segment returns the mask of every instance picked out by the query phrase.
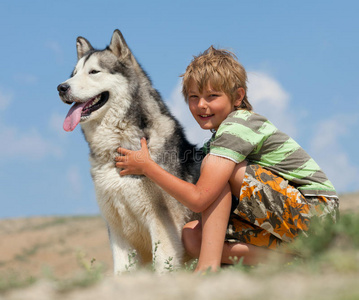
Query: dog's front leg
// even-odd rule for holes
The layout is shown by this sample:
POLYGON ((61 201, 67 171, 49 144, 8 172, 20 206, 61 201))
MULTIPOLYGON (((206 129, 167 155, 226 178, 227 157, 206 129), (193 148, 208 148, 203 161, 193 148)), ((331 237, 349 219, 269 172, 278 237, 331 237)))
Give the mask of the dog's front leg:
POLYGON ((131 251, 134 251, 126 241, 122 238, 120 233, 112 228, 108 224, 108 232, 112 251, 113 257, 114 275, 116 275, 136 269, 137 265, 135 262, 136 256, 135 258, 131 255, 131 251))
POLYGON ((175 226, 169 222, 164 223, 158 222, 154 222, 153 226, 150 231, 151 235, 152 243, 153 267, 156 272, 161 273, 172 271, 181 266, 183 262, 184 253, 184 249, 182 244, 179 230, 175 226))

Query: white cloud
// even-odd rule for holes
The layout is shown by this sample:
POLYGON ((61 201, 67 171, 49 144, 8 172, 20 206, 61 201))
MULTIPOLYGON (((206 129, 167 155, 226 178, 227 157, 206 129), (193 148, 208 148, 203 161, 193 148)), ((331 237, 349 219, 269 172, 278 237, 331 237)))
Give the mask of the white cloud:
POLYGON ((52 143, 43 138, 35 128, 27 132, 23 132, 14 127, 9 127, 1 126, 0 133, 0 139, 3 146, 0 149, 0 154, 1 160, 6 160, 10 158, 17 158, 27 160, 36 160, 41 159, 46 156, 58 157, 62 155, 61 149, 52 143))
POLYGON ((55 54, 56 60, 59 64, 60 63, 64 61, 64 56, 63 51, 60 45, 57 41, 48 41, 45 43, 45 47, 49 49, 55 54))
POLYGON ((320 121, 313 129, 313 135, 310 146, 310 151, 317 162, 323 169, 336 188, 338 192, 352 191, 359 189, 359 169, 351 161, 347 150, 342 143, 341 138, 350 132, 354 132, 359 122, 359 114, 348 114, 344 116, 340 115, 334 116, 327 120, 320 121))
POLYGON ((338 145, 337 141, 339 137, 347 132, 348 125, 345 118, 340 120, 337 118, 333 117, 329 119, 321 121, 320 123, 313 128, 315 132, 314 136, 311 142, 311 147, 313 151, 318 152, 324 151, 333 147, 333 146, 337 149, 338 145))
MULTIPOLYGON (((42 158, 45 156, 49 156, 58 157, 62 155, 62 151, 55 145, 43 138, 36 129, 27 130, 3 124, 0 117, 0 139, 2 147, 0 147, 0 160, 5 161, 10 158, 17 158, 27 160, 37 160, 42 158)), ((0 88, 0 111, 5 111, 8 107, 12 100, 12 95, 9 93, 4 93, 0 88)))
POLYGON ((66 116, 57 113, 53 113, 50 117, 49 124, 50 129, 58 134, 59 136, 64 137, 66 133, 63 128, 63 124, 65 117, 66 116))
MULTIPOLYGON (((0 115, 0 139, 2 147, 0 147, 0 161, 4 162, 9 159, 32 160, 39 160, 45 157, 62 157, 63 152, 59 145, 43 137, 36 128, 29 129, 27 128, 21 128, 17 126, 12 126, 2 121, 2 115, 0 115)), ((6 111, 12 101, 13 97, 11 93, 5 93, 0 87, 0 112, 8 113, 6 111)), ((50 126, 54 126, 55 120, 50 120, 50 126)), ((56 115, 51 118, 56 119, 56 115)))
POLYGON ((0 91, 0 111, 5 111, 11 102, 13 97, 12 94, 4 92, 1 88, 0 91))
POLYGON ((254 106, 254 111, 265 116, 281 130, 282 130, 294 138, 297 134, 295 114, 291 112, 289 108, 290 96, 276 79, 269 75, 261 71, 252 71, 248 73, 248 96, 249 102, 254 106))
POLYGON ((38 77, 34 76, 36 75, 23 73, 19 73, 14 75, 14 79, 18 82, 22 84, 31 85, 36 84, 38 81, 38 77))
POLYGON ((285 110, 288 106, 290 96, 283 88, 277 80, 265 73, 260 71, 252 71, 248 73, 248 93, 250 97, 250 102, 256 105, 266 105, 277 108, 280 110, 285 110))

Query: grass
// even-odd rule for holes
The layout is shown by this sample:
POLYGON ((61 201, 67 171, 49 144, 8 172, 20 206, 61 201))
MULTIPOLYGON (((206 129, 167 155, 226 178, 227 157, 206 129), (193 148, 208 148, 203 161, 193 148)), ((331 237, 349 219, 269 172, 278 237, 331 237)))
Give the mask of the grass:
POLYGON ((40 278, 36 278, 30 275, 22 274, 18 272, 10 271, 0 273, 0 295, 11 290, 24 288, 37 282, 42 279, 47 279, 54 283, 58 292, 65 293, 74 289, 87 287, 93 285, 103 279, 104 275, 104 267, 102 264, 96 263, 96 259, 92 258, 89 262, 86 258, 84 252, 77 252, 77 262, 81 268, 82 271, 70 278, 63 279, 59 279, 53 276, 51 269, 47 268, 43 270, 43 274, 40 278))
POLYGON ((0 274, 0 293, 3 293, 13 289, 18 289, 26 287, 33 284, 38 280, 32 276, 25 276, 21 274, 12 271, 0 274))
POLYGON ((89 262, 86 258, 86 254, 80 251, 77 255, 77 262, 81 267, 83 271, 76 276, 75 277, 63 280, 57 280, 58 292, 65 293, 74 289, 79 288, 85 288, 93 285, 97 283, 103 279, 104 275, 104 269, 102 264, 97 264, 95 258, 92 258, 89 262))
POLYGON ((309 237, 301 237, 291 244, 288 248, 298 254, 298 260, 303 264, 319 266, 324 266, 339 270, 345 269, 343 270, 359 271, 358 250, 359 252, 359 214, 348 213, 341 216, 336 224, 334 224, 329 220, 320 221, 315 219, 309 231, 309 237), (344 266, 350 266, 348 268, 344 266))
POLYGON ((137 254, 136 250, 134 250, 128 254, 128 264, 125 265, 125 268, 127 272, 128 272, 137 267, 138 262, 137 258, 137 254))
POLYGON ((38 243, 29 248, 27 248, 23 249, 21 253, 16 255, 15 258, 15 260, 23 261, 27 261, 32 258, 30 257, 36 254, 41 248, 49 246, 48 245, 48 243, 38 243))

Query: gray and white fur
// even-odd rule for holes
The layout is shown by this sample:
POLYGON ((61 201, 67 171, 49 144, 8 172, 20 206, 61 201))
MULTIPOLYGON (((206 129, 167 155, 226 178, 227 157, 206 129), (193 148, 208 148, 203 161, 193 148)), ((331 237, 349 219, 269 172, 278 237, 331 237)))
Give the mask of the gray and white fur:
POLYGON ((77 49, 78 61, 70 78, 58 86, 59 95, 63 102, 74 105, 64 123, 64 129, 71 132, 79 122, 86 140, 89 144, 91 171, 99 207, 107 224, 113 256, 115 274, 126 271, 126 267, 129 263, 128 255, 135 249, 139 263, 146 264, 152 261, 155 248, 157 245, 155 264, 156 271, 164 271, 166 259, 172 258, 171 263, 176 266, 182 264, 185 254, 181 239, 181 232, 183 225, 194 217, 193 213, 144 176, 120 176, 114 160, 118 146, 133 150, 140 150, 140 138, 146 137, 151 157, 167 171, 189 182, 194 182, 198 179, 201 154, 196 147, 188 142, 179 123, 170 113, 157 91, 153 88, 150 80, 133 55, 119 30, 115 30, 109 46, 103 50, 95 50, 85 38, 77 37, 77 49), (75 112, 77 107, 81 108, 75 112))

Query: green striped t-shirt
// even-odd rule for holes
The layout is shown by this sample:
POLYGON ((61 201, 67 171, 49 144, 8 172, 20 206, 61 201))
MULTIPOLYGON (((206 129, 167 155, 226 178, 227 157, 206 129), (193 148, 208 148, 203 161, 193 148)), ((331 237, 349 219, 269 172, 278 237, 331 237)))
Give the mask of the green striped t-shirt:
POLYGON ((211 139, 204 147, 204 152, 230 159, 238 163, 246 159, 247 160, 268 169, 289 181, 299 189, 304 196, 337 196, 335 189, 324 173, 314 160, 290 137, 276 128, 273 124, 264 117, 258 114, 244 110, 236 110, 230 114, 222 123, 211 139))

